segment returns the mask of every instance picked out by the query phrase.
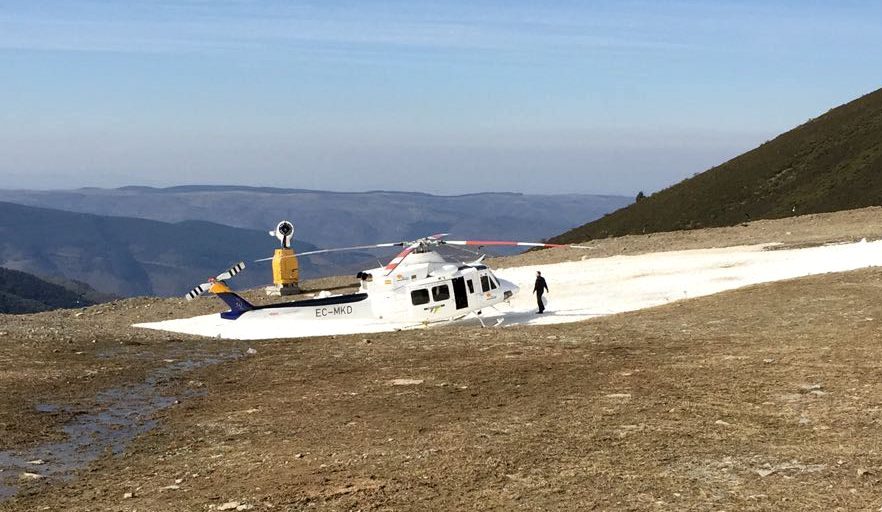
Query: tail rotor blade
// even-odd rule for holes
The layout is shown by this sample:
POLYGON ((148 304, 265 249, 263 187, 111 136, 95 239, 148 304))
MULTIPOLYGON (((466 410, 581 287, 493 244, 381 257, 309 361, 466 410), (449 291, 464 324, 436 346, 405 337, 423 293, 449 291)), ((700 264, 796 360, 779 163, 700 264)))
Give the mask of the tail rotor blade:
POLYGON ((234 276, 241 272, 245 267, 245 262, 239 262, 225 272, 217 276, 215 280, 222 281, 229 280, 234 276))
POLYGON ((203 283, 194 288, 188 292, 185 296, 188 301, 192 300, 200 296, 210 289, 212 283, 203 283))

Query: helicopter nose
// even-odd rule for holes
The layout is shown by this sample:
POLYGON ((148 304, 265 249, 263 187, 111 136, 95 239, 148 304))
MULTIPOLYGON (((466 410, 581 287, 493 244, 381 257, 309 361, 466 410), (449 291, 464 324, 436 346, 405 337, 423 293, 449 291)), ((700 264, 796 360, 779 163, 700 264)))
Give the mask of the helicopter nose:
POLYGON ((505 280, 500 280, 500 283, 503 290, 503 296, 505 300, 509 299, 519 292, 519 287, 513 283, 505 280))

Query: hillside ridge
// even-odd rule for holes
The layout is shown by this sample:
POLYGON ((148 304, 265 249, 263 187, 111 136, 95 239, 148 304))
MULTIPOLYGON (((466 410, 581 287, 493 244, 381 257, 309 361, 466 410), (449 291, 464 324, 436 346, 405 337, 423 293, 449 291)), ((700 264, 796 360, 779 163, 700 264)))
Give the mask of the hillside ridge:
POLYGON ((62 308, 70 308, 90 306, 97 302, 93 299, 99 294, 82 283, 75 283, 76 289, 72 289, 62 284, 47 281, 32 274, 0 267, 0 314, 18 314, 39 312, 62 308))
POLYGON ((829 111, 735 158, 642 199, 626 207, 553 238, 554 242, 569 243, 613 236, 727 226, 758 219, 771 219, 803 214, 829 212, 882 205, 882 88, 829 111))
POLYGON ((567 230, 628 204, 632 200, 626 197, 575 194, 550 196, 507 193, 496 194, 490 193, 455 196, 437 196, 402 192, 346 193, 306 191, 300 192, 271 189, 225 186, 186 186, 164 189, 91 189, 40 191, 18 191, 0 190, 0 201, 102 215, 118 215, 167 222, 201 220, 265 232, 284 218, 295 223, 295 238, 325 248, 342 247, 414 239, 434 233, 450 233, 459 238, 538 240, 567 230))
MULTIPOLYGON (((101 292, 118 296, 183 294, 193 286, 222 271, 228 266, 246 258, 262 257, 271 254, 277 242, 264 232, 226 226, 204 221, 189 221, 170 223, 126 217, 97 215, 0 202, 0 265, 51 279, 61 278, 83 282, 101 292)), ((236 280, 244 286, 254 286, 268 282, 269 270, 265 266, 264 271, 244 272, 236 280)), ((315 266, 305 258, 301 263, 302 270, 308 274, 315 271, 315 266)), ((299 251, 314 249, 310 244, 295 241, 295 248, 299 251)))

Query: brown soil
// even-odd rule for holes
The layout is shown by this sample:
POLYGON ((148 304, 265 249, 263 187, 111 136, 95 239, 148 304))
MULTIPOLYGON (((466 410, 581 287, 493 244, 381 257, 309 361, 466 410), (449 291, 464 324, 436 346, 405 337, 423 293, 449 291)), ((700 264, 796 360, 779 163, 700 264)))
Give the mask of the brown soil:
MULTIPOLYGON (((837 510, 879 510, 882 475, 882 347, 882 270, 872 269, 757 286, 642 311, 557 326, 486 329, 452 327, 384 334, 254 342, 208 340, 129 328, 130 323, 222 310, 214 300, 135 299, 79 310, 0 318, 0 450, 20 450, 63 436, 61 425, 92 407, 98 391, 142 380, 168 360, 214 352, 256 350, 256 354, 179 375, 162 384, 164 393, 175 396, 194 384, 204 393, 159 412, 159 426, 134 440, 121 455, 106 454, 67 482, 44 480, 23 484, 23 493, 0 504, 0 510, 217 510, 232 502, 253 510, 512 510, 837 510), (64 413, 37 413, 33 406, 42 403, 65 404, 64 413)), ((869 209, 711 230, 594 242, 594 255, 765 242, 811 244, 882 235, 881 209, 869 209)), ((539 252, 516 257, 521 262, 541 262, 563 257, 563 252, 539 252)), ((347 285, 351 280, 341 279, 315 284, 315 289, 347 285)))

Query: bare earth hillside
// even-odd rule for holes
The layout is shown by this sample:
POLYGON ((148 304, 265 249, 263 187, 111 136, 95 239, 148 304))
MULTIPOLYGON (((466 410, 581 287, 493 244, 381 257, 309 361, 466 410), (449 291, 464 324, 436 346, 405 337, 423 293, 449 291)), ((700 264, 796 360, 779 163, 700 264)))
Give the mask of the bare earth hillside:
POLYGON ((709 227, 731 226, 747 220, 784 218, 797 214, 832 212, 879 205, 882 189, 882 88, 829 111, 735 158, 653 194, 615 212, 555 237, 553 241, 564 243, 595 238, 709 227))
MULTIPOLYGON (((487 329, 452 327, 385 334, 252 342, 205 340, 129 328, 130 323, 221 310, 212 300, 134 299, 82 309, 0 318, 0 494, 22 491, 0 503, 0 510, 563 510, 877 510, 882 506, 879 420, 882 365, 882 270, 871 269, 756 286, 642 311, 558 326, 487 329), (100 441, 70 453, 59 447, 86 429, 100 441), (90 418, 98 412, 116 422, 105 436, 90 418), (80 457, 79 466, 54 474, 50 468, 80 457)), ((765 242, 812 244, 882 236, 878 208, 750 224, 740 227, 599 241, 589 256, 765 242)), ((540 251, 495 264, 508 266, 587 256, 583 253, 540 251)), ((312 284, 315 289, 346 286, 347 279, 312 284)))

